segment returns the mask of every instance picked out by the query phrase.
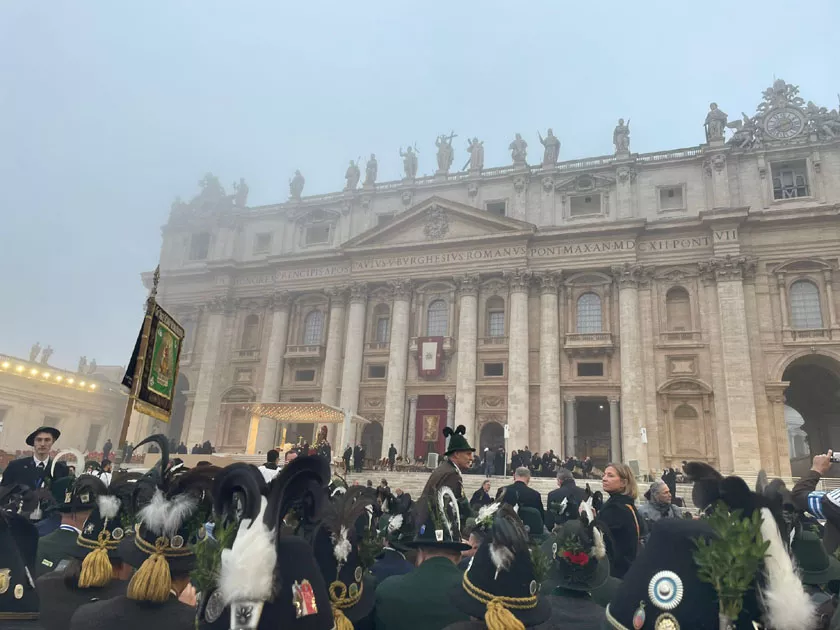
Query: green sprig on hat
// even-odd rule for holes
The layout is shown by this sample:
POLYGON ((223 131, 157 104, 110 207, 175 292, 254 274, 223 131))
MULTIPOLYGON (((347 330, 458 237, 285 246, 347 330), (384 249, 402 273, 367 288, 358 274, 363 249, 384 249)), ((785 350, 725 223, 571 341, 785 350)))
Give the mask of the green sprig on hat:
POLYGON ((729 511, 723 502, 719 500, 707 521, 717 535, 710 540, 702 538, 695 539, 696 549, 693 556, 698 568, 698 578, 712 585, 717 593, 720 605, 720 612, 731 620, 737 619, 742 609, 744 596, 750 587, 770 545, 770 541, 764 541, 760 531, 762 519, 759 509, 755 511, 750 518, 743 517, 741 510, 729 511))

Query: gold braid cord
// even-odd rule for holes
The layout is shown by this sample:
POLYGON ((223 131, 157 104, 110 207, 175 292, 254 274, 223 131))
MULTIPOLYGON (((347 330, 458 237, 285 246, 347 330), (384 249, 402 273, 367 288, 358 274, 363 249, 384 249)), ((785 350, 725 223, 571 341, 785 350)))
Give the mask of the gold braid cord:
POLYGON ((475 586, 469 579, 465 572, 463 579, 463 586, 466 593, 478 601, 486 605, 485 622, 489 630, 525 630, 524 624, 512 614, 511 609, 520 610, 526 610, 535 608, 538 600, 536 596, 522 597, 510 597, 494 595, 475 586))
POLYGON ((81 535, 77 537, 77 546, 92 550, 83 558, 78 584, 79 588, 103 587, 109 584, 113 576, 113 570, 108 551, 117 548, 118 542, 111 539, 110 531, 104 530, 99 533, 96 542, 84 539, 81 535))
POLYGON ((140 536, 135 536, 135 544, 140 550, 149 555, 132 578, 127 589, 127 598, 134 600, 161 603, 168 600, 171 589, 171 573, 167 557, 184 557, 192 554, 191 550, 185 547, 177 549, 171 548, 168 538, 162 536, 157 538, 153 546, 140 536))
POLYGON ((332 604, 335 623, 335 630, 353 630, 354 626, 344 613, 343 609, 352 607, 361 599, 363 591, 363 584, 360 583, 358 593, 354 596, 347 596, 347 586, 342 581, 333 581, 329 587, 329 593, 332 604))

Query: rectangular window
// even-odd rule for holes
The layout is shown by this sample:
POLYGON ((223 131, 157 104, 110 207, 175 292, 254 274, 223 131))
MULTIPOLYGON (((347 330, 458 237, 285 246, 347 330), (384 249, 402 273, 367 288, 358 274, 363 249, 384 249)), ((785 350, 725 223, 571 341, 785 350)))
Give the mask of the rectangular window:
POLYGON ((258 254, 269 253, 271 247, 272 233, 259 233, 255 235, 253 251, 254 254, 258 254))
POLYGON ((488 316, 488 327, 487 336, 492 337, 501 337, 505 335, 504 311, 491 311, 488 316))
POLYGON ((483 363, 483 373, 485 377, 500 377, 504 376, 504 363, 501 362, 497 363, 483 363))
POLYGON ((493 201, 487 202, 485 207, 487 212, 502 217, 506 216, 506 200, 500 201, 493 201))
POLYGON ((295 370, 295 381, 302 382, 313 382, 315 379, 315 369, 305 369, 303 370, 295 370))
POLYGON ((384 379, 386 376, 386 366, 378 364, 369 364, 368 367, 368 378, 373 379, 384 379))
POLYGON ((208 258, 210 241, 210 234, 206 232, 191 235, 189 258, 192 261, 206 260, 208 258))
POLYGON ((569 204, 569 208, 570 216, 581 216, 601 213, 601 194, 590 194, 588 195, 583 195, 570 197, 569 204))
POLYGON ((383 214, 377 214, 377 226, 381 226, 386 224, 393 220, 395 214, 391 213, 387 213, 383 214))
POLYGON ((677 210, 681 210, 685 208, 684 195, 682 186, 675 186, 671 187, 659 187, 659 209, 662 211, 677 210))
POLYGON ((580 377, 599 377, 604 375, 603 362, 586 362, 577 364, 577 375, 580 377))
POLYGON ((312 245, 329 243, 330 239, 330 225, 318 225, 316 226, 310 226, 306 228, 305 235, 305 243, 307 246, 312 245))
POLYGON ((771 164, 774 200, 781 200, 797 198, 810 196, 809 188, 807 178, 807 168, 805 160, 798 160, 790 162, 771 164))
POLYGON ((388 343, 390 339, 390 318, 384 316, 378 318, 376 322, 376 332, 375 337, 377 343, 388 343))

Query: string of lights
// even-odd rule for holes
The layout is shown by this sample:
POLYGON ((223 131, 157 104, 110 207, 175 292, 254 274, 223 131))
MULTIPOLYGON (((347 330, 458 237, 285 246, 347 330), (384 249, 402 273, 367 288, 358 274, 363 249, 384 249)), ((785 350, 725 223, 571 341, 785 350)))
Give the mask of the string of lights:
MULTIPOLYGON (((90 375, 86 376, 63 370, 53 368, 49 366, 32 364, 22 360, 0 355, 0 375, 7 374, 56 386, 60 386, 90 393, 101 391, 102 385, 94 380, 90 375)), ((110 392, 121 392, 119 388, 109 386, 105 383, 104 390, 110 392)))

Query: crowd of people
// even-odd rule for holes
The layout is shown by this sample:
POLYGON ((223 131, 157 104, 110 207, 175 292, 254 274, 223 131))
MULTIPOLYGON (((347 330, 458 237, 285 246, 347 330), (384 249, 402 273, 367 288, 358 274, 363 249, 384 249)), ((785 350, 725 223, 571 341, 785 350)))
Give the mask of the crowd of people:
POLYGON ((736 629, 809 630, 840 627, 837 605, 840 563, 833 555, 840 545, 840 491, 822 492, 816 488, 831 466, 831 454, 815 456, 812 470, 789 490, 783 481, 762 476, 753 490, 738 476, 725 477, 705 462, 685 462, 681 475, 692 484, 693 510, 677 504, 675 471, 667 470, 641 494, 631 467, 616 461, 605 466, 599 489, 575 481, 582 462, 559 462, 553 467, 558 486, 544 498, 531 484, 535 455, 518 460, 511 479, 494 490, 488 478, 469 499, 464 495, 462 474, 474 467, 475 455, 462 427, 445 429, 446 453, 418 496, 389 487, 387 480, 348 483, 332 470, 323 442, 281 453, 272 449, 261 467, 239 462, 220 468, 205 460, 188 469, 161 434, 147 437, 136 448, 155 446, 161 457, 150 471, 113 470, 108 480, 90 470, 74 476, 60 454, 49 455, 60 431, 41 426, 26 439, 34 454, 12 461, 0 481, 0 627, 4 630, 80 630, 89 628, 254 630, 487 629, 555 628, 661 630, 729 628, 736 629))

